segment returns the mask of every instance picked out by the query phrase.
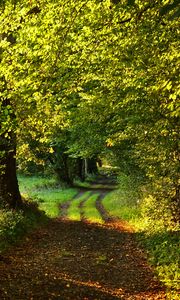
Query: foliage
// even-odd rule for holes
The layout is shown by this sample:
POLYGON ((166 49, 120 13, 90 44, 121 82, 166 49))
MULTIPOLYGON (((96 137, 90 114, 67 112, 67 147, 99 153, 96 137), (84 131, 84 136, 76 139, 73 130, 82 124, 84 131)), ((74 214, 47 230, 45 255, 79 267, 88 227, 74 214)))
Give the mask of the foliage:
POLYGON ((177 224, 173 222, 173 217, 171 209, 170 211, 168 200, 165 199, 159 203, 152 195, 147 196, 147 187, 144 181, 133 178, 122 173, 119 178, 119 188, 104 198, 103 203, 108 212, 112 215, 128 221, 131 225, 132 224, 138 240, 143 247, 147 250, 150 263, 154 266, 157 274, 162 282, 166 285, 168 293, 167 294, 168 299, 178 299, 179 269, 179 228, 177 224))
POLYGON ((0 229, 1 243, 1 247, 2 249, 3 240, 5 236, 8 241, 15 241, 16 237, 17 237, 18 231, 21 227, 23 222, 23 217, 22 212, 16 213, 18 212, 9 211, 5 211, 1 210, 0 215, 0 229))
POLYGON ((141 207, 141 212, 144 222, 144 228, 149 232, 153 231, 153 233, 156 231, 161 231, 163 230, 168 231, 172 230, 174 231, 179 228, 179 224, 176 222, 174 222, 174 217, 172 213, 172 211, 167 198, 162 199, 158 201, 151 195, 149 195, 142 200, 141 207))
POLYGON ((138 173, 146 174, 152 182, 152 188, 160 195, 163 189, 164 197, 176 201, 178 206, 179 183, 178 178, 179 160, 178 127, 179 105, 177 101, 179 93, 178 84, 178 60, 179 56, 178 47, 178 6, 176 2, 169 1, 125 1, 112 3, 108 0, 104 1, 71 1, 67 4, 65 0, 53 1, 40 0, 38 4, 34 1, 27 2, 22 0, 15 3, 9 0, 1 6, 1 13, 0 31, 1 63, 0 72, 2 77, 1 92, 1 133, 8 137, 10 132, 17 131, 18 153, 21 158, 25 156, 28 161, 35 161, 43 165, 47 163, 50 157, 61 156, 57 163, 63 165, 62 159, 64 155, 75 158, 89 158, 110 151, 116 159, 119 166, 129 174, 134 170, 138 173), (54 145, 58 145, 58 150, 54 151, 54 145))
POLYGON ((164 282, 168 290, 174 292, 179 289, 179 280, 180 276, 179 267, 179 232, 166 232, 161 230, 161 232, 157 233, 148 234, 143 237, 140 234, 139 240, 141 241, 148 251, 151 264, 156 265, 156 271, 158 275, 162 282, 164 282))
POLYGON ((47 222, 47 218, 43 213, 38 210, 37 205, 36 205, 31 202, 26 200, 27 201, 23 201, 23 210, 16 211, 14 210, 0 210, 0 251, 4 251, 8 246, 14 243, 34 228, 41 224, 43 224, 47 222))
POLYGON ((140 216, 140 212, 139 211, 138 206, 140 199, 140 190, 138 190, 139 186, 142 181, 142 179, 137 180, 139 179, 138 178, 121 173, 118 178, 118 189, 114 191, 113 191, 109 194, 103 199, 103 204, 107 210, 110 214, 111 215, 127 220, 133 225, 140 216))

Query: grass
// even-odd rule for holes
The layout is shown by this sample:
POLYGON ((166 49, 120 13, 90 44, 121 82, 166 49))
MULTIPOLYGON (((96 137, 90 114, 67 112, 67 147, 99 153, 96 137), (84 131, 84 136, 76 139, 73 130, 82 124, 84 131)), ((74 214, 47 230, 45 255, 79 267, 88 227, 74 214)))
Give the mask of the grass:
POLYGON ((142 184, 135 179, 127 176, 121 173, 119 180, 119 189, 112 192, 103 199, 103 204, 107 211, 112 215, 128 221, 133 226, 139 242, 148 252, 149 261, 155 268, 155 270, 160 280, 164 283, 167 288, 167 299, 172 300, 178 300, 179 296, 178 291, 180 279, 179 261, 180 257, 179 232, 177 228, 172 226, 168 228, 162 225, 162 218, 165 218, 163 213, 166 212, 166 216, 170 221, 170 216, 168 216, 166 211, 159 212, 160 210, 165 208, 162 206, 150 197, 151 201, 147 201, 147 198, 143 199, 138 187, 142 184), (153 204, 156 203, 156 206, 153 204), (146 215, 143 213, 146 212, 146 215))
POLYGON ((77 197, 79 198, 73 200, 70 207, 69 208, 67 213, 67 217, 72 220, 80 221, 81 219, 80 209, 79 207, 80 203, 86 199, 87 198, 88 198, 91 192, 85 192, 81 197, 77 197))
POLYGON ((78 198, 73 200, 68 210, 67 217, 72 220, 80 221, 81 219, 81 211, 79 207, 80 204, 85 200, 85 201, 83 204, 82 209, 84 216, 84 218, 90 222, 100 223, 104 222, 103 221, 100 215, 95 206, 95 203, 97 199, 99 194, 98 193, 96 194, 91 195, 91 192, 85 192, 82 196, 78 198))
POLYGON ((110 215, 118 217, 121 219, 124 219, 128 221, 131 225, 135 225, 138 226, 138 222, 140 222, 140 218, 141 214, 139 207, 139 201, 140 197, 138 189, 138 183, 134 180, 123 174, 119 177, 119 188, 113 191, 106 196, 103 200, 103 204, 105 208, 109 213, 110 215))
POLYGON ((99 213, 95 206, 95 203, 99 195, 98 193, 96 194, 94 194, 90 196, 87 200, 84 205, 84 214, 86 219, 91 222, 99 223, 103 223, 103 221, 100 214, 99 213))
POLYGON ((91 188, 91 184, 89 182, 85 181, 75 180, 74 182, 74 186, 79 188, 83 187, 81 188, 91 188))
POLYGON ((27 176, 22 176, 22 175, 17 179, 19 179, 19 183, 21 194, 26 198, 30 198, 37 203, 40 209, 44 211, 49 217, 57 217, 59 214, 59 205, 69 200, 73 197, 74 197, 77 192, 77 190, 73 188, 61 189, 63 188, 59 186, 54 178, 44 178, 36 176, 31 177, 27 176))
POLYGON ((49 178, 37 176, 26 176, 21 174, 19 175, 18 176, 18 181, 21 192, 22 193, 30 192, 36 190, 40 189, 44 188, 43 189, 47 188, 47 189, 56 187, 57 186, 57 182, 55 178, 53 177, 49 178))
POLYGON ((121 219, 125 219, 125 220, 129 221, 130 224, 134 225, 136 222, 136 220, 139 220, 140 215, 140 211, 135 202, 127 200, 127 195, 128 194, 124 195, 123 190, 119 189, 108 194, 103 200, 103 204, 105 208, 109 213, 111 216, 115 216, 121 219))

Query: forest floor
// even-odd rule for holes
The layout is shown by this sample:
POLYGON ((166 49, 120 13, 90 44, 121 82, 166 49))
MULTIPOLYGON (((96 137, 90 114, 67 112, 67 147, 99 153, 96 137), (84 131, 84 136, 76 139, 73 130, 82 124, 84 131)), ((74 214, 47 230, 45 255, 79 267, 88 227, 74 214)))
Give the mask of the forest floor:
POLYGON ((79 206, 81 221, 72 221, 67 219, 67 211, 73 201, 75 201, 84 194, 88 190, 81 188, 76 196, 61 207, 61 214, 59 218, 50 220, 46 226, 39 228, 35 231, 27 236, 23 241, 6 252, 0 262, 0 299, 18 300, 45 299, 79 300, 144 299, 152 300, 155 299, 166 299, 165 293, 165 289, 158 281, 155 277, 152 268, 148 265, 145 253, 137 245, 133 229, 125 222, 109 216, 102 203, 102 200, 105 196, 113 187, 113 182, 107 178, 99 178, 98 182, 94 182, 89 190, 91 196, 94 192, 99 194, 96 200, 95 205, 101 216, 104 222, 102 224, 88 222, 84 216, 83 209, 88 197, 79 202, 79 206))

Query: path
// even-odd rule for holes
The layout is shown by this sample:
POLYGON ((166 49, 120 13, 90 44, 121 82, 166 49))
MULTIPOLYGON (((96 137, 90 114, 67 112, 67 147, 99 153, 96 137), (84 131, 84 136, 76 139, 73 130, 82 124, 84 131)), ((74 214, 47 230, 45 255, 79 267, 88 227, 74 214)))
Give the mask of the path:
POLYGON ((98 176, 96 180, 96 181, 91 183, 91 187, 85 188, 87 187, 81 187, 76 195, 70 200, 65 202, 60 205, 60 216, 62 220, 67 219, 68 211, 72 203, 73 202, 80 199, 88 190, 90 192, 89 195, 82 199, 78 205, 79 210, 81 218, 81 221, 87 221, 86 217, 85 216, 84 207, 85 203, 89 200, 92 195, 98 195, 95 205, 96 208, 99 212, 102 218, 102 220, 106 222, 114 220, 114 218, 111 218, 107 212, 104 208, 102 204, 102 201, 106 195, 106 194, 115 189, 116 185, 115 181, 111 178, 104 176, 98 176))
MULTIPOLYGON (((53 299, 72 300, 104 300, 121 299, 128 300, 145 299, 149 300, 162 299, 166 299, 164 293, 163 289, 154 277, 154 275, 147 263, 143 252, 138 248, 134 239, 136 234, 124 223, 109 217, 102 204, 102 199, 108 190, 99 191, 99 195, 96 202, 96 206, 105 221, 105 224, 96 224, 85 222, 76 222, 66 219, 66 208, 64 208, 63 218, 51 220, 47 226, 39 229, 27 237, 22 244, 11 249, 6 255, 4 260, 0 262, 0 299, 5 300, 26 300, 35 299, 49 300, 53 299)), ((86 200, 80 205, 82 220, 84 217, 83 210, 83 206, 86 200)), ((76 200, 79 195, 71 201, 76 200)), ((92 190, 95 194, 97 190, 92 190)), ((84 193, 81 189, 80 194, 84 193)), ((72 204, 70 201, 67 206, 72 204)))

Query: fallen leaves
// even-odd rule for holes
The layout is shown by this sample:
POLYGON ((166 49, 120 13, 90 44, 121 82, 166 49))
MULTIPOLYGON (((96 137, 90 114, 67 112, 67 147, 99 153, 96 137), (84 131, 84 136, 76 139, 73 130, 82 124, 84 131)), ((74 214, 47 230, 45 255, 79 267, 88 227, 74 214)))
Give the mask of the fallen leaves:
MULTIPOLYGON (((10 299, 17 300, 41 299, 86 300, 105 300, 122 299, 127 300, 146 299, 150 300, 159 299, 165 299, 165 294, 147 263, 143 253, 137 246, 134 240, 134 233, 125 223, 118 220, 108 219, 108 223, 104 224, 95 224, 84 222, 76 222, 65 220, 56 219, 51 221, 47 226, 36 231, 27 237, 22 244, 13 248, 4 256, 0 257, 0 300, 10 299)), ((99 209, 102 208, 99 201, 99 209)))

